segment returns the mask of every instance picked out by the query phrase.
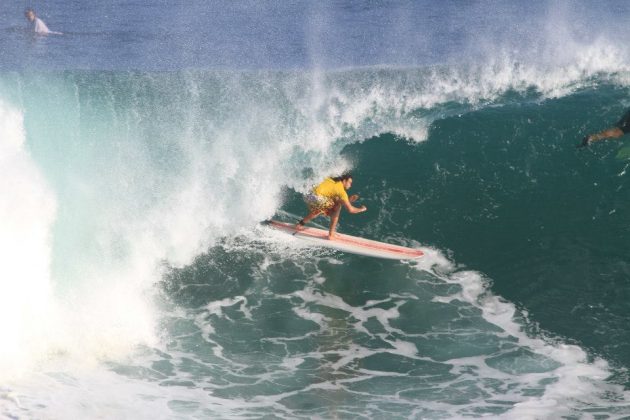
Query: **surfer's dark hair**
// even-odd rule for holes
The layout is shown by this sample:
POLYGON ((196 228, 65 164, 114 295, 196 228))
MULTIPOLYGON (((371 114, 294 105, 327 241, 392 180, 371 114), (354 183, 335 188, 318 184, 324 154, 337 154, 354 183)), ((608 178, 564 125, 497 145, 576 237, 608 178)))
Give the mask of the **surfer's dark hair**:
POLYGON ((336 182, 338 182, 353 178, 352 174, 348 172, 346 172, 339 176, 331 178, 336 182))

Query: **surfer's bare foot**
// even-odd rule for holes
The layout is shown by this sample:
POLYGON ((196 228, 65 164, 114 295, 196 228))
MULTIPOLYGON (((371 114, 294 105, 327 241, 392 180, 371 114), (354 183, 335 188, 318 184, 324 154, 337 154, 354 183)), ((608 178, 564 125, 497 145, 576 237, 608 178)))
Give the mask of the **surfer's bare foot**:
POLYGON ((296 231, 300 231, 304 229, 305 228, 305 224, 304 220, 300 220, 295 226, 296 231))
POLYGON ((331 240, 333 240, 337 238, 337 234, 336 233, 332 233, 328 235, 328 239, 331 240))

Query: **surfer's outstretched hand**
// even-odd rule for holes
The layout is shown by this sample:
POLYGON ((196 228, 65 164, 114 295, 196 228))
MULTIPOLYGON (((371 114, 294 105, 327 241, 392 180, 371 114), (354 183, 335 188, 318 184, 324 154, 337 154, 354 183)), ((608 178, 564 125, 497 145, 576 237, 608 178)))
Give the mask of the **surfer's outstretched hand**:
POLYGON ((356 202, 354 201, 358 200, 359 196, 358 194, 354 194, 350 196, 349 199, 350 202, 356 202))

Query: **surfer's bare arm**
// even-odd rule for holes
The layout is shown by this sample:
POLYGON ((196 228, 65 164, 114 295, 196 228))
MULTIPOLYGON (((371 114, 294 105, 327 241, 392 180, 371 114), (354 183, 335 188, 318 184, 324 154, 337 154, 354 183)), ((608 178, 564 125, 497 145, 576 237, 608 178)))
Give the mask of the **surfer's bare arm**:
POLYGON ((623 131, 619 128, 618 127, 614 127, 609 129, 608 129, 598 133, 588 136, 591 141, 595 141, 610 138, 618 138, 623 136, 624 135, 623 131))
POLYGON ((619 138, 623 136, 624 132, 620 128, 616 127, 611 128, 607 129, 598 133, 588 135, 584 137, 582 141, 577 147, 582 147, 587 146, 591 144, 596 141, 605 140, 603 139, 619 138))
MULTIPOLYGON (((367 207, 363 205, 360 207, 356 207, 351 204, 350 200, 344 200, 343 203, 345 207, 349 213, 354 214, 365 212, 367 209, 367 207)), ((354 201, 356 200, 351 200, 354 201)))
POLYGON ((621 137, 630 132, 630 110, 627 110, 620 120, 613 126, 602 131, 594 134, 587 135, 577 147, 583 147, 593 143, 593 142, 602 140, 612 138, 616 139, 621 137))

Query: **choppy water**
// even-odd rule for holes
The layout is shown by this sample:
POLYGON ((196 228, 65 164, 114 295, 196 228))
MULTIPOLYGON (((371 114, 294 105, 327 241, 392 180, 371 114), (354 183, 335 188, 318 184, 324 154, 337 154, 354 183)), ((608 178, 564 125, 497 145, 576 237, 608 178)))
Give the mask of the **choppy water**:
POLYGON ((628 107, 629 68, 624 25, 585 31, 596 20, 628 21, 628 6, 624 2, 503 4, 359 3, 228 3, 209 4, 60 4, 34 5, 49 27, 65 35, 36 38, 22 31, 21 5, 1 6, 7 32, 0 42, 0 256, 0 414, 10 418, 257 418, 261 417, 382 418, 618 418, 630 415, 629 244, 628 140, 605 142, 580 151, 574 147, 584 135, 612 125, 628 107), (422 248, 427 256, 418 263, 401 263, 315 249, 258 225, 263 219, 304 214, 301 194, 325 176, 352 168, 355 191, 370 210, 360 215, 342 215, 340 231, 422 248))

